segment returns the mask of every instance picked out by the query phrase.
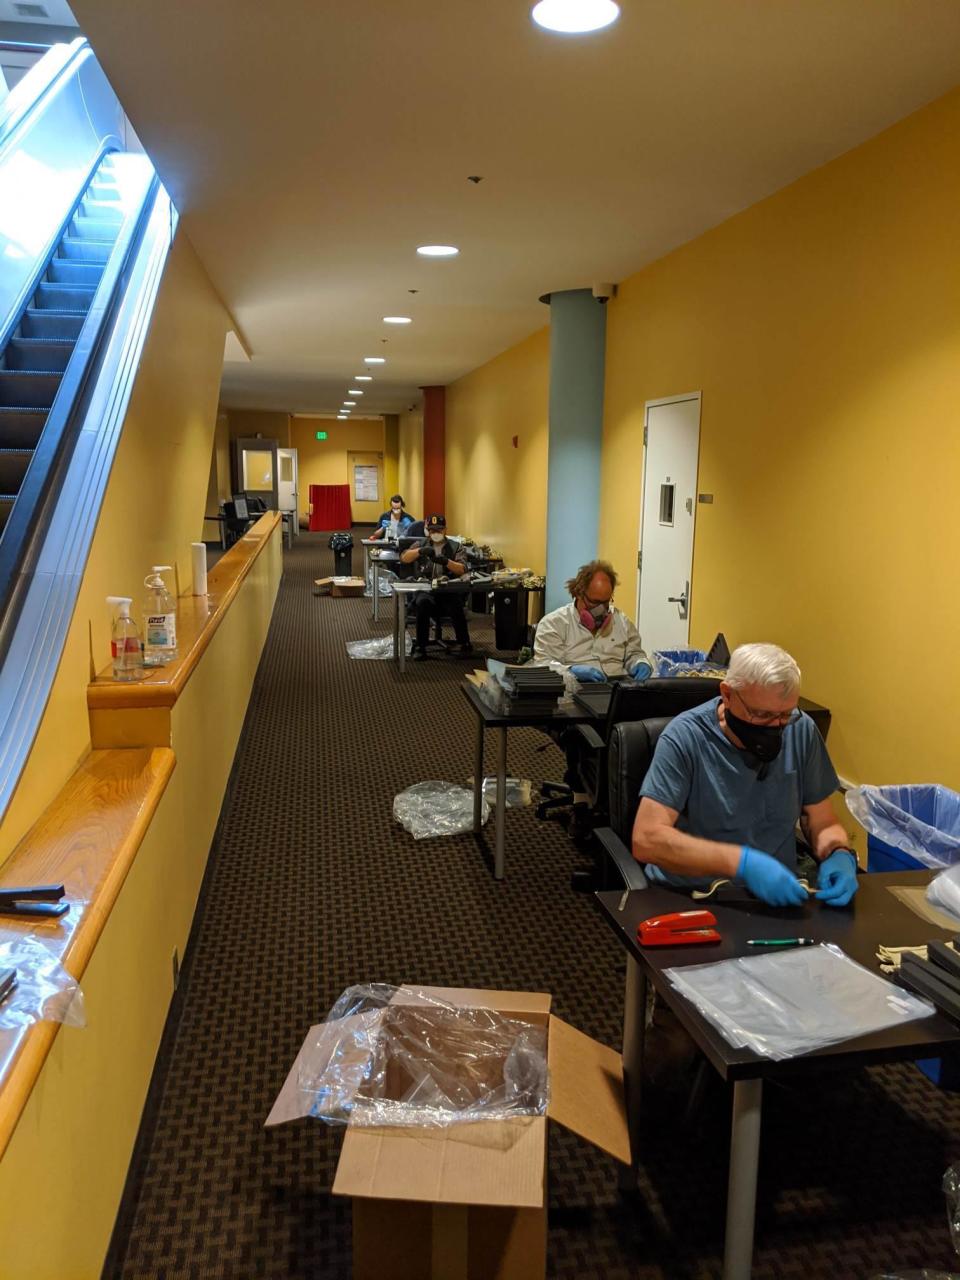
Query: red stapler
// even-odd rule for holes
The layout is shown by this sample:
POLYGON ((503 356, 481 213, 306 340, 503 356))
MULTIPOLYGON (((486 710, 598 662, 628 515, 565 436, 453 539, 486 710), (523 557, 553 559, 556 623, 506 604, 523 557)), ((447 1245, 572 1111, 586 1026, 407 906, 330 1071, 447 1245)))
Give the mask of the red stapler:
POLYGON ((645 946, 665 946, 676 947, 720 942, 721 938, 716 928, 717 921, 712 912, 702 909, 696 909, 653 917, 641 922, 638 926, 638 941, 645 946))

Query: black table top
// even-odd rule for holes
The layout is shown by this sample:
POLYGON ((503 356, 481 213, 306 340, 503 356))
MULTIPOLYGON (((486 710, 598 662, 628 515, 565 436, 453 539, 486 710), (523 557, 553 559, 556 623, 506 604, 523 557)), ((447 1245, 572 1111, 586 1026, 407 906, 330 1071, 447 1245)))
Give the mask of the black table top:
POLYGON ((725 897, 698 904, 685 893, 659 886, 629 893, 623 912, 618 911, 622 890, 596 894, 603 915, 628 951, 640 961, 644 972, 724 1079, 773 1078, 826 1069, 936 1056, 943 1050, 960 1046, 960 1028, 939 1014, 782 1061, 762 1057, 749 1050, 735 1048, 674 989, 663 975, 664 969, 712 962, 753 953, 745 939, 760 937, 805 936, 836 944, 851 958, 875 973, 879 972, 876 954, 877 945, 918 946, 936 938, 947 940, 956 935, 926 922, 889 891, 890 886, 923 886, 934 873, 923 871, 862 875, 858 893, 848 908, 826 907, 813 898, 797 909, 768 908, 737 885, 721 891, 725 897), (701 946, 642 948, 635 937, 639 922, 652 916, 701 907, 711 910, 717 918, 721 943, 701 946))
POLYGON ((461 690, 477 714, 483 720, 484 728, 513 727, 537 727, 542 728, 563 727, 580 723, 589 723, 597 717, 578 707, 554 707, 550 712, 505 714, 495 710, 482 697, 477 687, 465 679, 461 686, 461 690))
MULTIPOLYGON (((608 711, 613 692, 613 687, 619 678, 614 678, 603 683, 585 684, 575 696, 578 700, 582 699, 584 708, 588 707, 595 718, 604 718, 608 711)), ((798 701, 798 705, 801 710, 812 716, 816 713, 828 713, 828 709, 820 704, 801 696, 798 701)))

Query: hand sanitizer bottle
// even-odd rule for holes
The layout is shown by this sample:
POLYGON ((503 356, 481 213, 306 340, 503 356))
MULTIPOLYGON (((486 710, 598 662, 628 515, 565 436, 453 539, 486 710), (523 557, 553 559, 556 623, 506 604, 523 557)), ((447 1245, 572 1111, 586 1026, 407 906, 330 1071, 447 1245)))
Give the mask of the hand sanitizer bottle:
POLYGON ((106 601, 117 608, 112 627, 111 648, 113 679, 120 681, 131 681, 140 678, 142 661, 140 635, 137 627, 130 615, 131 598, 108 596, 106 601))
POLYGON ((178 658, 176 601, 167 588, 162 575, 164 571, 171 571, 171 565, 152 566, 151 573, 143 580, 147 591, 144 602, 144 665, 150 667, 163 665, 178 658))

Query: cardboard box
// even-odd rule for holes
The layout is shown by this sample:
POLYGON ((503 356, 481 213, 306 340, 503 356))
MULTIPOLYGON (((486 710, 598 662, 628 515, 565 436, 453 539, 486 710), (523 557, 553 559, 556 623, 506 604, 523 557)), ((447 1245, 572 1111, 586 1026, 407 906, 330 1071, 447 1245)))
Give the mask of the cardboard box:
POLYGON ((354 597, 363 595, 365 585, 363 577, 335 576, 332 580, 332 587, 331 594, 335 597, 354 597))
POLYGON ((327 595, 331 593, 333 584, 333 577, 324 577, 314 581, 314 586, 313 595, 327 595))
MULTIPOLYGON (((354 1280, 540 1280, 546 1273, 546 1173, 548 1117, 626 1164, 630 1159, 620 1054, 586 1036, 551 1014, 549 994, 438 988, 400 988, 392 1003, 417 1003, 417 991, 452 1004, 493 1010, 546 1028, 550 1094, 547 1115, 457 1124, 442 1128, 370 1128, 347 1125, 332 1191, 353 1199, 354 1241, 354 1280)), ((316 1044, 317 1027, 309 1032, 265 1124, 271 1126, 312 1114, 318 1098, 300 1087, 300 1067, 308 1045, 316 1044)))

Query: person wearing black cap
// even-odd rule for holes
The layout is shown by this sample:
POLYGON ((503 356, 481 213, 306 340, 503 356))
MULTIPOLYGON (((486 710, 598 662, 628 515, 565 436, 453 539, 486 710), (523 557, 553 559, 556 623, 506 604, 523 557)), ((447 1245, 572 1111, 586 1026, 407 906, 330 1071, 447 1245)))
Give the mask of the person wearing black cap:
MULTIPOLYGON (((431 514, 425 522, 425 538, 418 544, 401 553, 400 559, 403 563, 414 567, 415 576, 432 580, 442 577, 459 578, 466 572, 466 561, 463 551, 446 537, 446 520, 442 514, 431 514)), ((450 617, 460 652, 468 655, 472 650, 462 599, 459 595, 434 591, 418 597, 416 625, 417 660, 425 658, 431 618, 450 617)))

